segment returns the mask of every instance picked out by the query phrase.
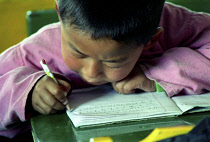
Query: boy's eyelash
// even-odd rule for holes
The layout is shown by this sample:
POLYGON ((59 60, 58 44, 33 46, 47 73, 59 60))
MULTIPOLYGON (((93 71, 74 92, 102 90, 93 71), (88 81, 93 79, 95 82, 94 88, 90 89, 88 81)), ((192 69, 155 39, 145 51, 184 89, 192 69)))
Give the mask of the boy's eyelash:
POLYGON ((113 69, 117 69, 121 67, 121 66, 112 67, 105 64, 106 66, 113 69))
POLYGON ((76 58, 84 58, 86 56, 84 55, 83 55, 75 51, 70 48, 69 49, 70 54, 76 58))
POLYGON ((71 55, 77 58, 84 58, 86 56, 82 55, 75 54, 71 52, 69 53, 73 54, 71 55))

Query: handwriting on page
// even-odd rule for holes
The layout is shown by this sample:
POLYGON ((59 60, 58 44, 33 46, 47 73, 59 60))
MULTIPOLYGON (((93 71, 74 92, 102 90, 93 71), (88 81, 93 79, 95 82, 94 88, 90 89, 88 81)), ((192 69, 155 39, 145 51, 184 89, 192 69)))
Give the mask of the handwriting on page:
MULTIPOLYGON (((78 92, 74 94, 71 95, 69 99, 73 113, 88 115, 97 115, 118 114, 123 114, 140 113, 144 113, 165 112, 165 109, 160 102, 156 99, 156 95, 152 93, 148 93, 144 92, 137 94, 133 94, 127 95, 119 94, 114 91, 111 86, 104 86, 90 91, 78 92)), ((164 96, 165 94, 161 95, 159 96, 164 96)))
POLYGON ((137 102, 128 102, 116 103, 110 102, 109 104, 95 105, 90 105, 79 108, 76 109, 76 112, 80 114, 99 114, 103 115, 110 114, 125 114, 141 112, 145 112, 156 111, 160 110, 163 111, 163 109, 158 102, 150 99, 142 99, 144 100, 140 100, 137 102))

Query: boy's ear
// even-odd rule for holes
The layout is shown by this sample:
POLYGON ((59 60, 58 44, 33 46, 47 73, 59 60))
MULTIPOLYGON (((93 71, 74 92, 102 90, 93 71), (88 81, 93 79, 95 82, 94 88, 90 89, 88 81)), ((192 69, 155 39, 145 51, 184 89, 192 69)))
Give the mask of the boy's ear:
POLYGON ((58 0, 55 0, 55 8, 57 12, 59 20, 61 21, 59 9, 58 4, 58 0))
POLYGON ((144 47, 144 50, 150 49, 160 38, 163 32, 163 28, 162 27, 158 27, 156 32, 149 41, 144 47))

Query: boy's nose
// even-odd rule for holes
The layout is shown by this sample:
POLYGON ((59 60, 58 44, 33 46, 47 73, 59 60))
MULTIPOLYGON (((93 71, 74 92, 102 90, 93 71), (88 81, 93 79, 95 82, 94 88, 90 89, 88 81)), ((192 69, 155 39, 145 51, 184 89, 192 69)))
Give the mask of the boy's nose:
POLYGON ((102 73, 102 69, 100 61, 93 60, 89 60, 86 64, 85 66, 84 64, 83 73, 83 74, 87 76, 89 78, 96 78, 102 73))

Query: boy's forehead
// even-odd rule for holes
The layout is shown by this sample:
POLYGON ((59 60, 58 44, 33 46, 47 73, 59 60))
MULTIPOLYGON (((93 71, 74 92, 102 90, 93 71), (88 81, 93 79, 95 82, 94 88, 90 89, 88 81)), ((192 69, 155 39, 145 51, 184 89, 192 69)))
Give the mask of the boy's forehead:
POLYGON ((98 39, 93 39, 89 33, 87 32, 82 31, 78 29, 72 28, 62 28, 62 33, 66 41, 71 43, 72 44, 77 47, 77 46, 81 45, 82 46, 87 46, 87 45, 91 47, 98 46, 102 47, 101 46, 105 48, 105 47, 109 48, 108 47, 115 49, 130 48, 128 45, 120 43, 114 40, 109 37, 105 37, 98 39))
MULTIPOLYGON (((81 30, 77 28, 73 27, 75 26, 69 27, 65 27, 63 26, 62 28, 65 35, 66 36, 71 40, 81 39, 85 40, 100 41, 107 41, 107 40, 111 41, 112 39, 109 37, 105 37, 97 39, 93 39, 90 33, 91 32, 81 30)), ((112 42, 114 42, 118 44, 120 44, 113 40, 112 42)))
POLYGON ((129 48, 129 49, 133 48, 137 48, 141 46, 136 45, 131 43, 132 44, 127 44, 122 42, 118 42, 114 40, 110 37, 103 37, 96 39, 92 38, 91 34, 87 31, 83 31, 79 29, 74 27, 75 26, 70 27, 62 26, 62 30, 64 34, 62 35, 65 35, 67 40, 74 41, 78 42, 77 41, 77 40, 80 41, 92 41, 96 43, 106 43, 111 44, 116 47, 125 48, 129 48))
POLYGON ((86 33, 80 31, 76 29, 68 29, 62 28, 62 37, 68 47, 66 48, 70 48, 79 53, 81 53, 88 56, 94 57, 95 59, 102 60, 115 60, 128 58, 130 53, 134 52, 135 49, 126 45, 113 40, 110 38, 92 39, 91 36, 86 33))

